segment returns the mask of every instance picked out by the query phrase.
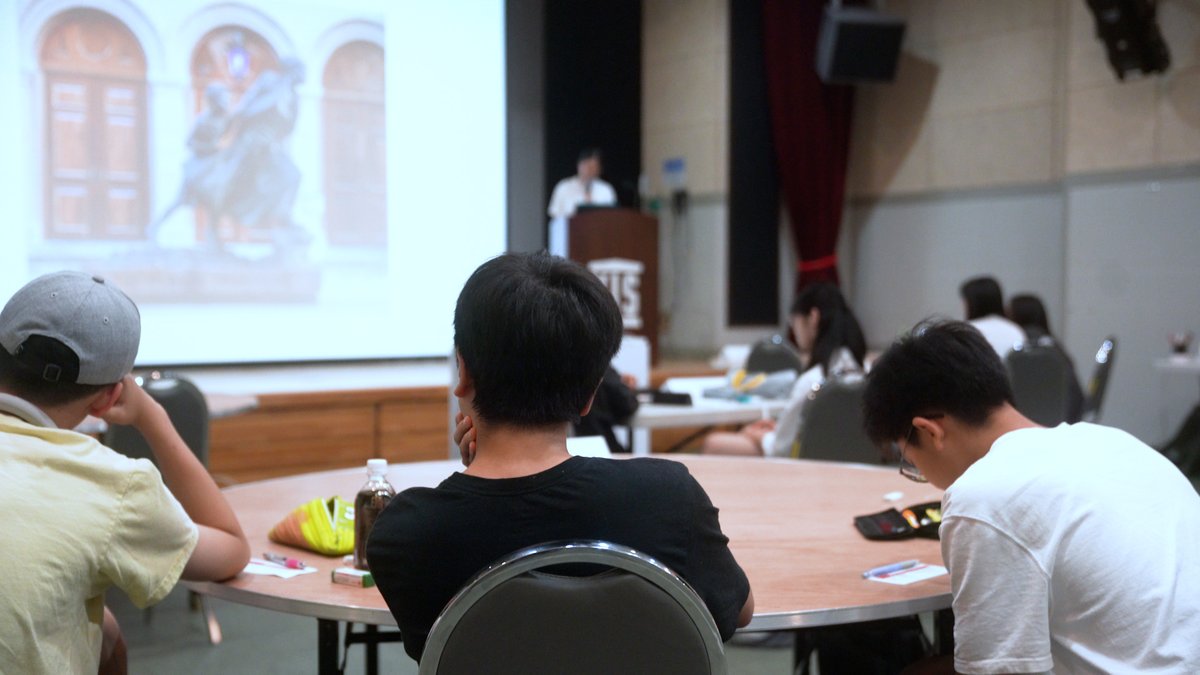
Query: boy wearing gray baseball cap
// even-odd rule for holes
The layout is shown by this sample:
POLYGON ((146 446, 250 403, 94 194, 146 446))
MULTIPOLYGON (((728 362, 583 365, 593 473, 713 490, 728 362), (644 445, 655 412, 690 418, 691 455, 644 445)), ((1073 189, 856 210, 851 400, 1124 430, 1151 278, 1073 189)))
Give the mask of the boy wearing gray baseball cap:
POLYGON ((118 626, 103 604, 105 589, 115 584, 141 608, 161 600, 179 580, 221 580, 238 574, 249 560, 249 547, 237 519, 207 471, 177 433, 163 408, 130 378, 140 339, 140 317, 137 307, 123 292, 101 278, 78 272, 58 272, 39 277, 18 291, 0 312, 0 511, 0 568, 6 572, 6 591, 0 595, 0 662, 6 671, 25 673, 70 673, 123 672, 125 656, 118 626), (158 466, 145 459, 132 460, 105 447, 91 437, 72 431, 89 413, 111 424, 132 425, 146 437, 158 466))

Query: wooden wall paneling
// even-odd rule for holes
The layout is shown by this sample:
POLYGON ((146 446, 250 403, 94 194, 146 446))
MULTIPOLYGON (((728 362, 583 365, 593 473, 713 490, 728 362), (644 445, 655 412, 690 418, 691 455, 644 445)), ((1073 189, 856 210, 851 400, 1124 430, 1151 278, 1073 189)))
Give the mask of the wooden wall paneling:
POLYGON ((379 407, 379 420, 378 455, 394 462, 438 460, 447 458, 448 449, 449 422, 448 389, 444 387, 427 387, 402 390, 402 394, 382 402, 379 407))
POLYGON ((267 408, 212 422, 210 445, 210 467, 213 472, 241 480, 244 474, 289 475, 315 469, 351 466, 372 456, 374 443, 374 409, 370 404, 357 403, 349 405, 314 406, 276 409, 267 408))
MULTIPOLYGON (((448 418, 448 387, 425 387, 266 394, 258 395, 258 407, 252 412, 212 421, 210 441, 210 470, 225 484, 364 464, 368 458, 381 457, 397 463, 447 458, 448 418)), ((667 377, 721 374, 703 362, 678 362, 652 371, 651 384, 658 387, 667 377)), ((696 429, 654 430, 651 445, 654 451, 664 451, 696 429)), ((694 450, 699 444, 699 438, 683 450, 694 450)))
POLYGON ((448 451, 448 405, 445 395, 439 400, 419 400, 383 403, 380 407, 379 416, 380 425, 379 446, 380 455, 390 462, 402 462, 446 459, 448 451))
POLYGON ((448 406, 446 386, 422 388, 269 394, 260 396, 258 408, 248 413, 213 421, 210 442, 210 470, 226 482, 236 482, 358 465, 373 457, 383 457, 395 462, 446 458, 448 406))

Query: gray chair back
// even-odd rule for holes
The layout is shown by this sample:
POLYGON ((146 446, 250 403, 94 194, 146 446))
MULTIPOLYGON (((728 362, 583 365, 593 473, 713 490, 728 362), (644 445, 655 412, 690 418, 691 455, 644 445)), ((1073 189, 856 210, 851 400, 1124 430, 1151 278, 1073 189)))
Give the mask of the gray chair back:
POLYGON ((865 432, 862 400, 865 381, 861 379, 843 381, 835 378, 826 381, 808 394, 809 398, 803 409, 803 421, 798 438, 798 458, 815 459, 876 464, 882 463, 883 457, 878 447, 870 441, 865 432))
POLYGON ((1070 412, 1070 388, 1073 375, 1071 364, 1064 354, 1055 347, 1052 339, 1047 336, 1034 343, 1020 343, 1004 358, 1013 392, 1015 408, 1031 420, 1045 426, 1055 426, 1067 420, 1070 412))
POLYGON ((606 542, 589 540, 540 544, 511 554, 479 573, 448 603, 430 631, 418 672, 423 675, 559 673, 577 675, 620 673, 698 674, 727 672, 720 634, 703 601, 687 583, 658 561, 635 550, 606 542), (587 577, 547 573, 548 566, 562 573, 564 563, 571 572, 597 571, 587 577))
POLYGON ((1116 337, 1110 335, 1104 339, 1095 356, 1093 372, 1087 387, 1081 420, 1085 422, 1095 422, 1099 420, 1112 366, 1115 362, 1117 342, 1116 337))
POLYGON ((773 335, 758 342, 753 346, 749 354, 744 368, 747 372, 756 373, 771 373, 791 369, 799 372, 803 370, 803 361, 798 351, 782 335, 773 335))
MULTIPOLYGON (((203 394, 195 384, 182 376, 168 373, 163 374, 156 371, 141 378, 143 388, 149 396, 161 404, 167 413, 172 423, 184 441, 202 463, 207 467, 209 454, 209 417, 207 403, 203 394)), ((131 426, 110 425, 100 440, 107 446, 130 457, 154 459, 153 454, 141 433, 131 426)))

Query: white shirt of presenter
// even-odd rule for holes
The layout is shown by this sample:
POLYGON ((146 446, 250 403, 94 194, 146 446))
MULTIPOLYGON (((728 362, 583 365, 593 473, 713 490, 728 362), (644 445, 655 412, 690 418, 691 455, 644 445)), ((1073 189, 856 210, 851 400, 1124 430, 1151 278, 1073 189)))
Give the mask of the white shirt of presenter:
POLYGON ((616 204, 616 196, 614 188, 607 182, 599 178, 592 179, 589 183, 581 180, 579 176, 571 176, 558 182, 554 189, 548 209, 549 215, 553 218, 568 218, 574 215, 579 205, 586 204, 605 206, 611 206, 616 204))
POLYGON ((548 208, 548 214, 551 218, 549 234, 549 250, 552 254, 565 257, 567 253, 567 219, 574 215, 580 205, 615 206, 617 202, 616 193, 612 186, 599 177, 602 169, 600 151, 593 149, 581 151, 577 165, 576 175, 560 180, 554 188, 548 208))

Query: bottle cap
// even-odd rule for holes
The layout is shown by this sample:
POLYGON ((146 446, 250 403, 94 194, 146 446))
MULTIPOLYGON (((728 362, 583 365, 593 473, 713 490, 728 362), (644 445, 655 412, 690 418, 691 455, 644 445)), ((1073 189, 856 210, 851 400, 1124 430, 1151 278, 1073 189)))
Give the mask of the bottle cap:
POLYGON ((375 458, 377 459, 368 459, 367 464, 368 475, 386 475, 388 468, 388 463, 386 459, 375 458))

